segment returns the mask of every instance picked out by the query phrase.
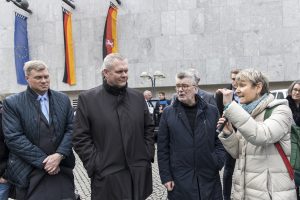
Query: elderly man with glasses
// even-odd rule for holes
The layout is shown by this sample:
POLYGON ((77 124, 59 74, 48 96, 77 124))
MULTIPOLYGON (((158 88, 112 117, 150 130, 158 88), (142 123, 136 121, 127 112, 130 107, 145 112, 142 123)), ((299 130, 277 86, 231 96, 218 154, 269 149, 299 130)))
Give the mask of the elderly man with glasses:
POLYGON ((176 87, 177 97, 172 105, 166 108, 162 115, 159 128, 158 141, 158 161, 160 177, 162 182, 168 190, 168 199, 173 200, 223 200, 219 172, 223 168, 225 151, 217 136, 216 130, 216 126, 218 119, 218 111, 216 107, 205 102, 197 93, 198 91, 197 82, 194 75, 190 71, 181 72, 176 75, 176 87))

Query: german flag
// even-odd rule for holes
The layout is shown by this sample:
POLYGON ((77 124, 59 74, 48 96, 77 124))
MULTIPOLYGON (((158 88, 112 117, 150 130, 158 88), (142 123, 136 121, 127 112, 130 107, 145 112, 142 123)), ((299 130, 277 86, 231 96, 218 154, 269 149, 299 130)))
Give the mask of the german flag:
POLYGON ((103 59, 109 54, 118 52, 117 35, 117 14, 118 10, 116 6, 112 3, 110 3, 106 20, 103 38, 103 59))
POLYGON ((72 14, 68 11, 64 9, 63 10, 63 23, 64 37, 65 57, 65 68, 63 80, 64 83, 68 83, 70 85, 75 85, 76 83, 75 69, 74 58, 73 42, 72 37, 72 14))

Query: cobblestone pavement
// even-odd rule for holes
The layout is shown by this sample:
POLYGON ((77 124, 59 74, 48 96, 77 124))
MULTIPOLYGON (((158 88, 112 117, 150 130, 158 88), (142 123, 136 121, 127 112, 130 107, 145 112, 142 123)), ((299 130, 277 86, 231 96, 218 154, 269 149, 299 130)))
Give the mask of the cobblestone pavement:
MULTIPOLYGON (((90 180, 78 156, 75 153, 76 159, 76 165, 74 170, 75 180, 75 185, 77 193, 81 196, 81 200, 90 200, 91 198, 90 184, 90 180)), ((152 195, 146 200, 167 200, 167 192, 164 186, 161 184, 158 169, 157 161, 157 157, 155 154, 155 159, 154 163, 152 163, 153 186, 153 191, 152 195)), ((220 176, 222 180, 222 171, 221 170, 220 174, 220 176)))
MULTIPOLYGON (((81 199, 82 200, 90 200, 91 198, 90 184, 90 180, 78 156, 76 154, 76 165, 74 171, 76 192, 80 195, 81 199)), ((167 193, 165 187, 161 184, 158 172, 157 159, 156 161, 156 158, 154 163, 152 163, 153 183, 153 191, 152 195, 146 200, 166 200, 167 193)))

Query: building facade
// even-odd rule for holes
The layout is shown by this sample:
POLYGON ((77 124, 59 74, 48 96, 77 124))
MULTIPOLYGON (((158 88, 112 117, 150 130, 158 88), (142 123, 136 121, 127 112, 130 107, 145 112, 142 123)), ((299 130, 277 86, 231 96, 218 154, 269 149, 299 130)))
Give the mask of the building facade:
MULTIPOLYGON (((200 71, 202 87, 212 91, 229 82, 229 71, 233 68, 246 68, 253 67, 266 73, 270 80, 272 88, 285 88, 292 81, 300 78, 300 0, 121 0, 121 7, 113 0, 111 1, 118 6, 117 31, 119 52, 129 58, 129 86, 140 89, 151 88, 151 82, 140 78, 140 74, 145 70, 151 74, 158 70, 164 73, 166 78, 156 81, 156 91, 164 90, 168 93, 174 93, 174 77, 178 71, 189 68, 195 68, 200 71)), ((99 85, 102 81, 100 70, 103 61, 102 56, 102 43, 105 21, 110 0, 73 0, 76 8, 72 8, 60 0, 28 0, 29 6, 33 13, 29 14, 17 7, 12 2, 0 1, 0 94, 4 95, 18 92, 23 90, 27 87, 17 84, 14 56, 14 26, 15 12, 27 16, 29 49, 30 59, 40 59, 46 62, 50 69, 51 77, 51 88, 65 92, 74 100, 79 92, 99 85), (72 12, 72 27, 77 85, 71 86, 62 82, 64 71, 64 47, 62 13, 62 6, 72 12)))

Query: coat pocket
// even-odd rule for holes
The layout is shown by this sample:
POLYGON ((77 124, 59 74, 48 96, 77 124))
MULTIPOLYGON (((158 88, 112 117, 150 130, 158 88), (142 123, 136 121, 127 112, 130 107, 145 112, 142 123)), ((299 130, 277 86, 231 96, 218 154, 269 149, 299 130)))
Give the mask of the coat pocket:
POLYGON ((103 157, 103 153, 98 151, 97 150, 94 162, 94 172, 96 172, 100 173, 103 169, 103 161, 102 163, 103 157))
POLYGON ((100 167, 104 164, 101 164, 102 158, 102 153, 98 151, 96 151, 86 164, 85 167, 87 171, 89 178, 92 178, 97 171, 97 173, 101 172, 102 168, 100 167))
POLYGON ((10 182, 18 187, 23 188, 27 187, 29 184, 29 175, 31 172, 33 168, 27 163, 23 160, 14 154, 10 153, 7 165, 7 168, 5 172, 5 176, 10 182))

